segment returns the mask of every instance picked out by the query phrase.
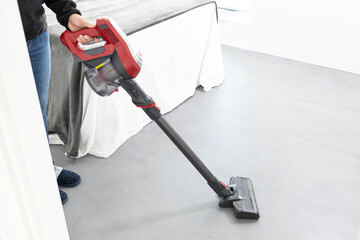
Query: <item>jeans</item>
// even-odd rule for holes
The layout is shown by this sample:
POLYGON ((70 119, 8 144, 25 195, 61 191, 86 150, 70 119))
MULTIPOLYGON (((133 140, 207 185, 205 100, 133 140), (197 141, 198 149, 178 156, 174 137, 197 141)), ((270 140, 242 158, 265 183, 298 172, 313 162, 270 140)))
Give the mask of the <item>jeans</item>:
POLYGON ((48 93, 50 78, 51 60, 50 53, 49 34, 47 30, 34 39, 30 41, 27 41, 27 45, 30 58, 37 91, 42 113, 44 124, 46 131, 46 135, 48 132, 48 126, 46 114, 47 109, 48 93))

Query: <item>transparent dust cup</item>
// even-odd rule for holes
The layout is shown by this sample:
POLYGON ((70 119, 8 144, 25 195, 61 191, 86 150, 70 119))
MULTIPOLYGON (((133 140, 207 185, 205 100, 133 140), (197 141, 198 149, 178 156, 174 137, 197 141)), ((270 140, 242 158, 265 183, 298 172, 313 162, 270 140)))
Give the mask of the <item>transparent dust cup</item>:
POLYGON ((90 86, 98 95, 103 96, 108 96, 117 89, 120 85, 120 81, 122 78, 117 72, 111 63, 110 59, 108 59, 102 63, 95 68, 89 68, 85 66, 84 70, 86 77, 87 80, 90 86))

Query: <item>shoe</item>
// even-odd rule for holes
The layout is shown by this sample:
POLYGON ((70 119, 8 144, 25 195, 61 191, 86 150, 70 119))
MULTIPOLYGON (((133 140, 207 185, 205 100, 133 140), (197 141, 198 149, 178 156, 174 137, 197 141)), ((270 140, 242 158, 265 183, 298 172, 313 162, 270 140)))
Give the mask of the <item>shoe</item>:
POLYGON ((59 186, 66 187, 73 187, 78 185, 81 181, 81 179, 79 175, 74 172, 67 170, 63 169, 57 178, 57 182, 59 186))
POLYGON ((62 204, 65 204, 68 199, 68 197, 66 193, 61 190, 59 190, 61 200, 62 204))

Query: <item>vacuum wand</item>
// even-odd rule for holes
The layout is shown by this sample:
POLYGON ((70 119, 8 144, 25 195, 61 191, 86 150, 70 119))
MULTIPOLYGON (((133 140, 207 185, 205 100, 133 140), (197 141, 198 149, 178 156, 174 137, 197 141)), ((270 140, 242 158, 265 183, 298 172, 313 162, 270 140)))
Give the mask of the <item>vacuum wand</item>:
POLYGON ((199 158, 186 143, 179 135, 169 124, 163 117, 161 117, 155 121, 157 124, 172 141, 178 148, 186 157, 206 180, 209 185, 219 196, 224 197, 229 196, 233 194, 230 188, 223 183, 218 180, 210 171, 199 158))
POLYGON ((187 144, 166 120, 162 115, 159 108, 151 97, 148 96, 136 82, 134 79, 129 79, 120 81, 120 84, 131 97, 134 104, 138 107, 142 108, 149 117, 156 122, 156 123, 171 140, 206 180, 208 184, 223 200, 220 201, 219 206, 224 207, 233 207, 237 218, 246 219, 259 219, 259 214, 251 181, 249 178, 237 177, 231 177, 229 185, 227 185, 217 179, 187 144))
POLYGON ((119 83, 122 88, 130 95, 134 104, 138 107, 142 108, 149 117, 157 123, 157 124, 164 132, 173 142, 178 148, 186 157, 206 180, 210 186, 219 196, 226 197, 231 195, 232 191, 223 183, 218 180, 210 171, 193 151, 180 136, 165 119, 160 112, 160 108, 156 104, 153 99, 146 94, 142 88, 138 85, 134 79, 129 79, 127 80, 121 80, 119 83))

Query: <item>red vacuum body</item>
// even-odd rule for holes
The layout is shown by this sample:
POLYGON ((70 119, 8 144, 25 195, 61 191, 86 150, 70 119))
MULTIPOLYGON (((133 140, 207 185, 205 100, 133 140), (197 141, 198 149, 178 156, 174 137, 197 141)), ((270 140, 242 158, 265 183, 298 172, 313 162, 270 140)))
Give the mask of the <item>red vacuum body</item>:
POLYGON ((86 78, 89 84, 95 92, 102 96, 106 96, 109 95, 120 86, 119 81, 123 79, 131 79, 136 77, 140 72, 142 64, 142 57, 140 51, 131 43, 126 35, 118 26, 115 22, 107 18, 98 18, 96 22, 96 28, 86 28, 75 32, 71 32, 67 30, 61 34, 60 39, 63 44, 71 51, 77 61, 84 63, 86 67, 85 70, 86 78), (94 41, 83 45, 78 43, 77 39, 81 35, 87 35, 95 39, 94 41))

